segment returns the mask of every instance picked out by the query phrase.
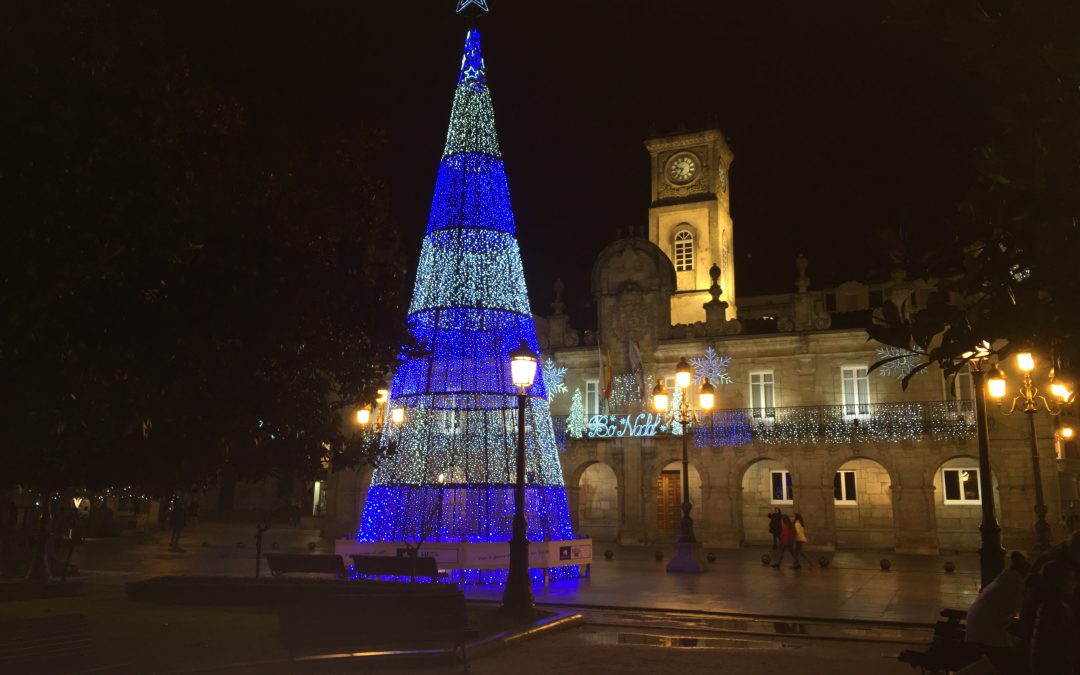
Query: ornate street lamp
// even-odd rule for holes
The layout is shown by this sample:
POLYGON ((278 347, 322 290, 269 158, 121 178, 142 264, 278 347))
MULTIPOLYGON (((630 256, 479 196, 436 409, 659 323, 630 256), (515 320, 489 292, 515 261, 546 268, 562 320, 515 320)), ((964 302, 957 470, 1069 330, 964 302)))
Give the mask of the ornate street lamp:
MULTIPOLYGON (((688 457, 688 439, 691 425, 701 423, 698 413, 690 407, 687 391, 692 379, 691 368, 686 359, 682 357, 676 367, 675 385, 680 391, 681 402, 678 410, 668 411, 670 397, 661 377, 653 390, 653 404, 656 411, 664 416, 666 425, 677 421, 682 427, 682 508, 683 516, 680 523, 680 535, 674 546, 675 554, 665 570, 670 573, 698 573, 705 570, 700 558, 700 545, 693 534, 693 523, 690 513, 692 508, 689 492, 688 457)), ((699 410, 707 412, 715 406, 715 390, 706 377, 699 389, 699 410)))
MULTIPOLYGON (((386 421, 386 415, 389 399, 389 389, 384 381, 377 390, 376 402, 373 411, 372 406, 366 406, 356 411, 356 420, 361 427, 366 428, 371 424, 374 415, 375 431, 377 435, 381 433, 386 421)), ((404 408, 395 408, 390 411, 391 422, 396 426, 400 426, 404 420, 404 408)))
POLYGON ((536 374, 538 355, 528 347, 526 342, 522 341, 519 347, 509 353, 512 382, 518 390, 518 435, 514 497, 514 511, 510 544, 510 564, 501 610, 504 615, 525 618, 533 618, 535 611, 529 575, 529 546, 525 513, 525 439, 527 392, 532 385, 536 374))
POLYGON ((1035 361, 1031 352, 1021 352, 1016 355, 1017 366, 1023 374, 1023 380, 1019 392, 1013 399, 1007 411, 1003 407, 1003 401, 1006 395, 1007 385, 1004 374, 999 367, 995 365, 994 374, 989 381, 989 391, 1004 415, 1012 415, 1019 407, 1027 415, 1029 430, 1033 479, 1035 486, 1036 503, 1034 508, 1036 516, 1033 552, 1039 553, 1050 549, 1049 526, 1046 520, 1047 509, 1044 502, 1034 418, 1035 414, 1041 410, 1053 416, 1060 415, 1064 408, 1072 404, 1075 398, 1075 393, 1070 391, 1066 385, 1055 381, 1055 374, 1052 368, 1049 374, 1050 390, 1052 398, 1042 396, 1032 382, 1031 373, 1035 367, 1035 361))

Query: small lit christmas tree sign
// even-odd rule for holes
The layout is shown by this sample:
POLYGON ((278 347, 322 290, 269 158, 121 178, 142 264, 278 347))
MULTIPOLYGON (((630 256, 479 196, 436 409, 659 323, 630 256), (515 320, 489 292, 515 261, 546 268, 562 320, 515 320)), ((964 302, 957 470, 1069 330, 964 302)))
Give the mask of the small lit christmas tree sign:
POLYGON ((575 388, 567 421, 567 431, 568 435, 574 438, 582 438, 586 432, 587 422, 580 388, 575 388))
MULTIPOLYGON (((518 246, 505 169, 495 129, 493 107, 477 29, 468 32, 443 155, 439 167, 427 231, 424 237, 407 324, 417 349, 403 349, 392 383, 389 406, 405 410, 401 428, 386 426, 383 437, 397 441, 398 451, 374 471, 355 545, 338 547, 342 551, 392 555, 406 543, 426 540, 422 554, 435 556, 441 569, 459 569, 452 577, 469 581, 504 580, 506 563, 498 563, 511 537, 517 440, 517 392, 511 381, 509 353, 524 342, 533 352, 539 352, 518 246)), ((531 567, 536 567, 537 550, 548 544, 549 576, 578 576, 577 564, 591 563, 591 541, 574 541, 550 412, 546 376, 553 377, 554 391, 566 391, 560 370, 548 359, 526 394, 526 513, 531 567)))

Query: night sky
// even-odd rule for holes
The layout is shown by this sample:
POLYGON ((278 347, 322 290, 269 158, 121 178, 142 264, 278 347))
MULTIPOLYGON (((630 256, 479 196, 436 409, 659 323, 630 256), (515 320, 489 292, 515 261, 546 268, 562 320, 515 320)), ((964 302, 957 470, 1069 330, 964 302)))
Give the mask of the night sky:
MULTIPOLYGON (((805 251, 814 287, 862 277, 886 266, 880 241, 915 238, 940 228, 971 180, 963 77, 938 57, 933 39, 889 14, 889 3, 868 1, 819 3, 725 2, 719 0, 556 2, 545 0, 491 0, 492 13, 479 22, 534 312, 548 314, 554 277, 563 277, 576 326, 593 323, 588 277, 596 255, 613 237, 616 228, 645 226, 649 193, 648 156, 642 142, 651 134, 700 129, 714 115, 735 153, 731 182, 738 287, 741 295, 792 290, 795 254, 805 251)), ((199 68, 245 102, 258 122, 286 129, 327 123, 372 126, 385 130, 388 144, 381 169, 409 259, 419 254, 466 30, 451 0, 294 3, 233 0, 227 3, 177 3, 165 11, 199 68)))

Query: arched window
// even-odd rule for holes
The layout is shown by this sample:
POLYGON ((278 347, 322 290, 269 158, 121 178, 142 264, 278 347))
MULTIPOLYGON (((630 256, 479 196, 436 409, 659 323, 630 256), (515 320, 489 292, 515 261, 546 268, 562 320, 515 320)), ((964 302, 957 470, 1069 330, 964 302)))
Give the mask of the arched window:
POLYGON ((691 232, 684 230, 677 233, 674 238, 674 259, 676 271, 686 271, 694 269, 694 240, 691 232))

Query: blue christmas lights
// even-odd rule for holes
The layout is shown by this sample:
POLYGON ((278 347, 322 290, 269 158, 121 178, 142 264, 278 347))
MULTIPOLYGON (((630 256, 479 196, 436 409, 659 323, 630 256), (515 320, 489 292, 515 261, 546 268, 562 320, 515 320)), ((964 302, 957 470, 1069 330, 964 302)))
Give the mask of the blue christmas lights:
POLYGON ((488 229, 514 234, 515 222, 509 198, 508 182, 503 161, 496 156, 473 153, 465 153, 445 157, 440 163, 427 232, 448 228, 488 229))
MULTIPOLYGON (((518 247, 506 173, 497 141, 491 97, 477 30, 467 34, 464 54, 407 321, 413 344, 403 350, 391 386, 390 407, 405 409, 405 423, 399 428, 387 424, 384 437, 397 443, 397 452, 380 464, 373 475, 356 540, 364 542, 501 542, 510 540, 517 441, 517 390, 511 382, 508 353, 524 342, 539 353, 518 247)), ((528 536, 531 541, 574 539, 542 368, 538 365, 536 378, 527 395, 525 439, 528 536)), ((505 570, 465 571, 458 573, 462 580, 500 581, 505 570)), ((572 574, 560 568, 556 576, 572 574)))

